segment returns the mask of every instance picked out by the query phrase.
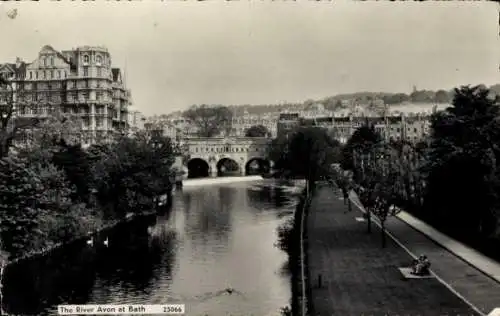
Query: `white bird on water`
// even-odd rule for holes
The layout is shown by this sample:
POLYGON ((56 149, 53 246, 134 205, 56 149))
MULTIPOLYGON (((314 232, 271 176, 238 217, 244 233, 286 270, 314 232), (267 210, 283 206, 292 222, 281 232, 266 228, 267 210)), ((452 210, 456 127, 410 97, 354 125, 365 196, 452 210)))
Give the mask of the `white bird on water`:
POLYGON ((87 240, 87 245, 88 245, 92 246, 93 244, 93 237, 91 237, 91 238, 87 240))

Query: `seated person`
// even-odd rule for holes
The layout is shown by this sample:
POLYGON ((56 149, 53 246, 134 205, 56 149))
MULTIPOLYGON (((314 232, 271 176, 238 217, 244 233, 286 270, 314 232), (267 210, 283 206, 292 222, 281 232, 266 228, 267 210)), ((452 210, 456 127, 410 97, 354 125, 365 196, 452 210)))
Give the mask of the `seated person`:
POLYGON ((431 272, 429 270, 430 266, 430 262, 425 255, 421 255, 418 259, 419 260, 413 260, 412 270, 412 274, 423 276, 421 275, 427 275, 431 272))

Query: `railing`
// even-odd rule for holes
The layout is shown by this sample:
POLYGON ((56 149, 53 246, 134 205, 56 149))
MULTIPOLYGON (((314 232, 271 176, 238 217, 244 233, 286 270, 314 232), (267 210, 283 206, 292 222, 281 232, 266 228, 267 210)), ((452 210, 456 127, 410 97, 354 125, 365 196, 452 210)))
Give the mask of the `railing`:
POLYGON ((310 200, 309 191, 309 182, 306 182, 306 195, 304 204, 301 211, 300 230, 300 261, 301 281, 300 279, 301 287, 301 296, 299 301, 300 303, 300 316, 307 316, 307 296, 306 289, 305 266, 305 262, 304 239, 304 232, 305 218, 305 214, 309 205, 310 200))

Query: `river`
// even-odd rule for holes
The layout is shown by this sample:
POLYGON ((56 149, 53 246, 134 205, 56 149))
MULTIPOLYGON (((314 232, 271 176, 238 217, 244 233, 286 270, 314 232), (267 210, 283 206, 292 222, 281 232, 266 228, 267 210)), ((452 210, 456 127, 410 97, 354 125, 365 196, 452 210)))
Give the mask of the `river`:
POLYGON ((258 316, 279 315, 279 308, 289 305, 291 291, 286 254, 274 246, 277 239, 276 229, 282 222, 291 217, 296 204, 299 189, 273 185, 272 179, 260 181, 194 188, 188 188, 175 194, 172 210, 168 215, 154 216, 123 225, 105 233, 109 241, 107 246, 100 242, 91 247, 83 241, 44 257, 35 259, 9 267, 4 276, 3 307, 10 315, 56 315, 56 305, 61 304, 151 304, 182 303, 186 305, 186 315, 254 315, 258 316), (222 292, 228 286, 236 290, 232 295, 222 292))

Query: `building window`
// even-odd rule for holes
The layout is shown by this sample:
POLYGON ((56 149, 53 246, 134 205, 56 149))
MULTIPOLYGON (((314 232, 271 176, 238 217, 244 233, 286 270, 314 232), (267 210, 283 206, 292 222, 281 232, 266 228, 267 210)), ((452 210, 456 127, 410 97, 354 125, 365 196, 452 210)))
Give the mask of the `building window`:
POLYGON ((51 66, 54 66, 54 57, 52 57, 51 56, 50 61, 51 66))
POLYGON ((42 57, 41 60, 41 64, 44 66, 46 66, 46 59, 42 57))
POLYGON ((83 58, 83 62, 85 63, 89 63, 89 56, 88 55, 84 55, 83 58))
POLYGON ((101 68, 97 68, 97 77, 101 77, 102 75, 102 73, 101 68))
POLYGON ((59 69, 57 73, 57 78, 61 78, 61 72, 59 69))
POLYGON ((31 79, 33 79, 33 74, 31 70, 29 73, 30 80, 31 79))
POLYGON ((102 62, 102 58, 99 54, 97 57, 96 55, 96 62, 97 64, 101 64, 102 62))
POLYGON ((88 77, 89 73, 88 71, 88 67, 84 67, 83 70, 83 75, 84 77, 88 77))

